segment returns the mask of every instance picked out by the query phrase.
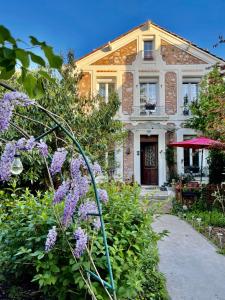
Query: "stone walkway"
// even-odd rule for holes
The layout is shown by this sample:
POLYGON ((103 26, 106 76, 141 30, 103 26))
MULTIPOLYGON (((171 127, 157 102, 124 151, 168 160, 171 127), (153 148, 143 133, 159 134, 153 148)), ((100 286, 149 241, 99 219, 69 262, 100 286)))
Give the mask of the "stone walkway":
POLYGON ((158 243, 160 258, 159 270, 165 275, 167 282, 167 289, 172 300, 225 300, 225 257, 217 253, 215 247, 189 225, 185 221, 181 220, 175 216, 169 215, 162 215, 161 217, 157 218, 153 224, 153 228, 157 233, 167 229, 170 233, 165 237, 158 243))

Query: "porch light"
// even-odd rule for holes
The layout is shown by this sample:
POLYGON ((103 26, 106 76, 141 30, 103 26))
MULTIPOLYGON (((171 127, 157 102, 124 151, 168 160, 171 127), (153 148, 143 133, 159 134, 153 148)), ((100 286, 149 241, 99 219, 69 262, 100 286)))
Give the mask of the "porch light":
POLYGON ((21 173, 23 170, 23 165, 21 161, 20 156, 19 154, 16 154, 12 164, 11 171, 11 172, 13 175, 17 175, 21 174, 21 173))

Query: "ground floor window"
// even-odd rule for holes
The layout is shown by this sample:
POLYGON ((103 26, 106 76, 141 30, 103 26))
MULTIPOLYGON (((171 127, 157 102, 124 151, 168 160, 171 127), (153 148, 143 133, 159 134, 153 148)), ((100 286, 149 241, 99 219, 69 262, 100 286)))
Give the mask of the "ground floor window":
MULTIPOLYGON (((199 150, 191 149, 185 149, 184 147, 184 172, 187 173, 191 172, 194 173, 199 173, 200 168, 199 165, 199 150)), ((196 136, 190 135, 184 135, 184 140, 188 140, 193 138, 196 136)))

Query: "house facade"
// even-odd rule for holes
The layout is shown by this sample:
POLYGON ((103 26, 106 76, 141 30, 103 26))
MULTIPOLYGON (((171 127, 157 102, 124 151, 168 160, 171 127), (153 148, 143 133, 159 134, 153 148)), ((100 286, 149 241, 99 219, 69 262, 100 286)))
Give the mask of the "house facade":
MULTIPOLYGON (((193 101, 197 101, 200 79, 209 71, 209 67, 217 63, 222 63, 223 60, 177 35, 170 32, 151 22, 147 22, 135 28, 79 59, 76 63, 77 67, 84 72, 79 84, 80 96, 84 97, 100 94, 107 101, 111 91, 116 91, 121 101, 121 105, 117 116, 123 123, 129 134, 123 147, 116 146, 115 157, 117 163, 116 176, 126 181, 134 180, 143 185, 161 185, 168 180, 169 172, 166 157, 167 146, 170 142, 188 139, 197 134, 194 130, 184 127, 185 120, 190 117, 189 104, 193 101)), ((191 171, 198 174, 201 158, 199 152, 177 148, 175 156, 175 167, 179 175, 191 171)), ((206 152, 203 158, 203 168, 207 168, 206 152)))

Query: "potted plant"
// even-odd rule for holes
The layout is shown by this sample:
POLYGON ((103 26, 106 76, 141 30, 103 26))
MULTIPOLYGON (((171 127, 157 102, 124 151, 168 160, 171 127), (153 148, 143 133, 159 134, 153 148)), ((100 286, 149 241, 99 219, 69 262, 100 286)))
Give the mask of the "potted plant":
POLYGON ((155 110, 156 104, 155 103, 147 102, 146 101, 145 108, 147 110, 155 110))

